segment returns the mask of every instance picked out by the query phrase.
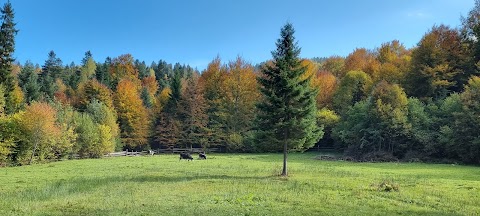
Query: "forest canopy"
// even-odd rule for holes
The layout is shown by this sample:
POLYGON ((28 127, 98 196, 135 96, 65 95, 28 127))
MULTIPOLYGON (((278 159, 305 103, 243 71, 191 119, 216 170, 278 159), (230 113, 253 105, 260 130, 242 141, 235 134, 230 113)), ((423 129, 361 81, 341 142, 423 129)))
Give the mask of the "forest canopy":
MULTIPOLYGON (((169 63, 160 59, 149 64, 127 53, 102 60, 96 59, 94 54, 87 50, 80 64, 65 64, 53 50, 45 54, 46 60, 41 66, 28 61, 22 64, 14 59, 16 28, 14 9, 9 1, 1 9, 0 46, 0 166, 25 164, 78 157, 83 158, 98 158, 110 152, 128 149, 138 151, 164 148, 217 148, 225 152, 279 152, 284 147, 277 144, 289 137, 272 136, 270 118, 286 118, 289 104, 278 106, 276 92, 268 92, 265 86, 282 84, 285 95, 308 95, 315 106, 307 108, 301 118, 312 117, 308 122, 311 133, 305 133, 302 141, 291 142, 291 151, 305 151, 312 147, 332 149, 344 153, 346 157, 361 161, 391 160, 453 162, 480 164, 480 18, 480 0, 475 5, 457 28, 439 24, 429 28, 414 48, 407 48, 398 40, 383 42, 378 48, 357 48, 347 55, 298 60, 299 79, 292 83, 278 83, 282 70, 274 69, 290 62, 277 56, 258 65, 252 65, 241 57, 226 62, 217 55, 202 72, 182 63, 169 63)), ((303 113, 298 108, 291 112, 303 113)))

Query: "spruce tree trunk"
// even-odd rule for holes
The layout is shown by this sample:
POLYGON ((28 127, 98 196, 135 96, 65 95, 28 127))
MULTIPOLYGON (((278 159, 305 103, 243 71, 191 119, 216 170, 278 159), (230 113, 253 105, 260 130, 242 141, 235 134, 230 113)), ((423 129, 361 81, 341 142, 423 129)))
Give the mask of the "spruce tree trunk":
POLYGON ((287 176, 287 144, 285 141, 284 146, 284 152, 283 150, 284 154, 283 167, 282 174, 280 175, 284 176, 287 176))

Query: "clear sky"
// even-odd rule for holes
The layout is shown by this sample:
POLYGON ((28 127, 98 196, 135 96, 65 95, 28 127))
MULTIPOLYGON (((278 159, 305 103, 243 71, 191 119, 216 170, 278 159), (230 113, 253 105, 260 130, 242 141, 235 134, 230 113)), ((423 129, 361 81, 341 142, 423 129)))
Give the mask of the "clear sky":
POLYGON ((16 38, 16 59, 22 63, 28 60, 43 65, 50 50, 54 50, 65 64, 72 62, 79 63, 87 50, 91 50, 95 60, 103 62, 107 56, 114 57, 127 53, 131 54, 137 59, 143 60, 149 65, 152 61, 165 60, 170 63, 178 62, 196 67, 201 70, 214 58, 218 55, 226 62, 234 59, 239 55, 249 62, 255 64, 272 58, 270 52, 275 49, 275 41, 279 36, 280 28, 288 21, 292 23, 296 30, 296 38, 302 48, 301 56, 306 58, 338 55, 345 56, 356 48, 361 47, 372 49, 396 38, 408 48, 415 46, 422 36, 435 24, 446 24, 457 28, 460 24, 460 16, 465 16, 474 5, 474 0, 302 0, 173 0, 169 1, 151 0, 10 0, 16 13, 15 20, 20 31, 16 38))

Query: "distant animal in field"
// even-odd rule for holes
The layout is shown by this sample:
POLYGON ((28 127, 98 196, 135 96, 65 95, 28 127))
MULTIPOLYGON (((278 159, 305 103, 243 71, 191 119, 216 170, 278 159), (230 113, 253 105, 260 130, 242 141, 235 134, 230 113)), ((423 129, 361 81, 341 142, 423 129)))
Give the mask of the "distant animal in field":
POLYGON ((149 155, 153 156, 155 152, 152 150, 148 150, 149 154, 149 155))
POLYGON ((193 160, 193 158, 189 153, 180 153, 180 160, 184 159, 187 160, 191 160, 189 161, 193 160))
POLYGON ((202 152, 203 153, 199 153, 199 159, 203 159, 206 160, 207 159, 206 154, 202 152))

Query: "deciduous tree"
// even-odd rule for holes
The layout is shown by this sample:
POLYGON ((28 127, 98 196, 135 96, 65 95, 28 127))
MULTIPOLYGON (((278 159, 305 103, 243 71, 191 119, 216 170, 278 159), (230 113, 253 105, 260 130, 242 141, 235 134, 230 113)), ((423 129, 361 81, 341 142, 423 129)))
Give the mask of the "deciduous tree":
POLYGON ((326 71, 322 71, 316 75, 316 79, 318 83, 316 84, 316 88, 318 88, 319 92, 316 98, 317 106, 318 108, 322 108, 327 107, 325 108, 333 109, 333 96, 338 86, 337 79, 331 72, 326 71))
MULTIPOLYGON (((249 64, 245 62, 242 58, 237 57, 237 59, 228 64, 227 73, 223 84, 225 91, 223 99, 225 122, 229 136, 233 134, 241 139, 245 133, 251 129, 255 117, 256 109, 255 105, 258 101, 260 94, 258 88, 258 84, 256 80, 257 76, 254 72, 254 68, 249 64)), ((228 150, 235 151, 240 151, 244 148, 242 142, 238 143, 227 143, 228 150)))
POLYGON ((214 146, 221 147, 225 146, 226 138, 227 125, 225 124, 226 120, 225 109, 226 111, 225 102, 226 92, 225 81, 227 78, 227 68, 221 64, 221 60, 218 56, 210 62, 205 71, 201 75, 199 82, 203 90, 203 94, 207 105, 208 123, 207 127, 213 131, 212 135, 209 139, 210 146, 214 146))
POLYGON ((121 131, 121 138, 125 147, 132 149, 143 149, 147 143, 147 140, 149 132, 150 122, 148 118, 148 113, 140 97, 139 87, 129 79, 123 79, 118 83, 114 102, 117 110, 119 123, 121 131))
POLYGON ((372 81, 369 75, 361 71, 349 71, 346 75, 341 81, 337 90, 334 95, 333 104, 335 110, 341 115, 345 114, 351 106, 360 101, 367 98, 368 95, 372 86, 372 81))
POLYGON ((25 134, 26 141, 26 146, 21 146, 20 150, 20 155, 22 155, 25 163, 28 156, 29 160, 29 164, 33 162, 34 157, 41 161, 46 159, 50 159, 54 158, 53 151, 50 150, 56 146, 56 139, 60 134, 60 130, 56 123, 56 112, 54 108, 46 103, 39 103, 35 102, 28 106, 27 105, 25 112, 21 116, 20 123, 22 130, 25 134))
POLYGON ((140 85, 140 81, 138 77, 138 71, 135 66, 133 57, 129 54, 123 54, 125 55, 121 55, 118 57, 113 59, 109 68, 110 75, 112 80, 112 86, 116 86, 122 79, 128 79, 135 83, 136 85, 140 85))
POLYGON ((458 91, 463 88, 464 83, 460 82, 458 76, 463 76, 462 68, 464 65, 464 53, 461 42, 461 38, 458 31, 449 27, 444 25, 435 26, 426 34, 425 34, 412 54, 412 64, 411 71, 408 73, 407 80, 408 85, 406 85, 409 95, 421 98, 428 98, 441 99, 446 97, 450 93, 458 91))

